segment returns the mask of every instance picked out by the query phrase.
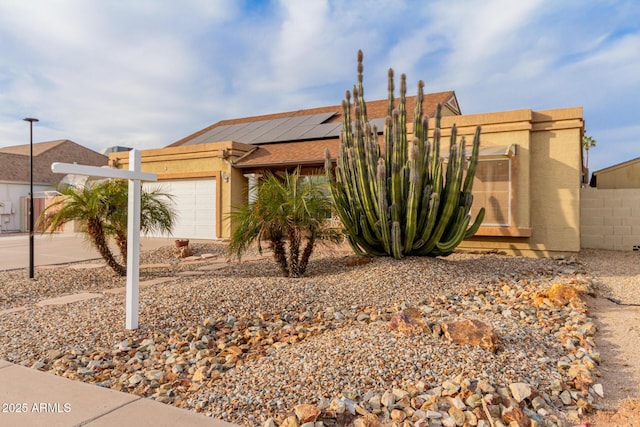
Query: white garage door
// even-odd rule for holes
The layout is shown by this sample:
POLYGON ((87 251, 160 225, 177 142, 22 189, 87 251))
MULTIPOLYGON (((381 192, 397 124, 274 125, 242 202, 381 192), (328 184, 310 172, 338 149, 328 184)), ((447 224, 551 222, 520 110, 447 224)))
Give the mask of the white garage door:
POLYGON ((173 203, 178 216, 172 234, 174 238, 216 239, 216 180, 212 178, 206 179, 170 180, 143 184, 148 191, 159 187, 163 192, 173 195, 173 203))

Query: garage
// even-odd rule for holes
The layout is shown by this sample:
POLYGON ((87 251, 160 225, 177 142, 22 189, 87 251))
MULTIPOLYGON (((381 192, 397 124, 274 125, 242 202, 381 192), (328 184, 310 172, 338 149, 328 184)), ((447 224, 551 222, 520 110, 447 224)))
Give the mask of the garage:
MULTIPOLYGON (((204 179, 163 180, 155 183, 144 183, 145 189, 152 190, 159 187, 161 191, 172 195, 174 207, 177 213, 176 223, 171 236, 182 239, 188 238, 195 239, 216 239, 216 181, 213 177, 204 179)), ((159 234, 150 234, 155 237, 159 234)))

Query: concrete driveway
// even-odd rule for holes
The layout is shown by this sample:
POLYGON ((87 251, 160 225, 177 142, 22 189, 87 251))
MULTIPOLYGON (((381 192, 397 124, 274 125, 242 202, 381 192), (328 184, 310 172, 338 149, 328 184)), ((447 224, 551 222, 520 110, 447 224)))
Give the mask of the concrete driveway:
MULTIPOLYGON (((99 254, 85 238, 85 234, 79 233, 62 233, 64 234, 46 235, 35 234, 34 239, 34 263, 37 270, 37 266, 67 263, 101 258, 99 254)), ((0 234, 0 270, 9 270, 29 267, 29 234, 0 234)), ((174 238, 141 238, 141 250, 151 250, 162 246, 173 245, 174 238)))

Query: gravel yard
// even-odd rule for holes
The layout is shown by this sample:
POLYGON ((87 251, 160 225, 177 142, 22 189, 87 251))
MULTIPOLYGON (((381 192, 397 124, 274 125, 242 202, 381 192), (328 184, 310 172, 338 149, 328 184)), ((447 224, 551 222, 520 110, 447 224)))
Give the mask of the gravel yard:
MULTIPOLYGON (((350 267, 344 249, 319 247, 311 260, 306 278, 284 279, 270 258, 228 263, 222 269, 206 269, 226 260, 223 244, 193 245, 195 253, 212 253, 215 257, 195 262, 177 262, 170 247, 142 254, 141 264, 156 264, 141 271, 141 281, 165 276, 173 279, 140 289, 140 328, 134 332, 124 329, 124 293, 104 293, 101 297, 63 305, 33 306, 39 300, 85 291, 98 292, 125 286, 125 278, 116 277, 105 267, 74 269, 71 265, 37 269, 37 280, 29 281, 25 270, 0 272, 0 311, 25 307, 22 311, 0 314, 0 358, 78 380, 144 396, 243 425, 304 425, 298 405, 303 404, 325 425, 374 425, 373 416, 381 423, 416 426, 509 424, 509 420, 532 420, 541 425, 568 425, 580 415, 600 406, 601 390, 595 373, 600 356, 594 342, 595 327, 583 303, 554 304, 544 295, 553 283, 567 284, 584 292, 593 292, 594 280, 589 269, 606 268, 606 264, 593 265, 573 259, 533 259, 492 254, 455 254, 446 258, 374 259, 371 263, 350 267), (445 340, 440 328, 444 322, 474 318, 491 326, 500 340, 496 354, 481 347, 461 346, 445 340), (391 316, 406 308, 418 309, 427 328, 421 333, 407 334, 389 330, 391 316)), ((638 294, 630 282, 628 299, 638 294)))

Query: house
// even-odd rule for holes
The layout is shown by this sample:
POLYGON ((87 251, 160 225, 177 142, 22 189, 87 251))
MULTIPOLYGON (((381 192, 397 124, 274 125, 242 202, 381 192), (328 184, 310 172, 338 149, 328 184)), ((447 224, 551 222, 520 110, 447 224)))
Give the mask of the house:
MULTIPOLYGON (((488 211, 482 226, 476 236, 464 242, 460 247, 469 250, 497 250, 533 256, 577 252, 580 248, 580 190, 582 167, 581 139, 584 131, 582 107, 535 111, 529 109, 462 116, 454 91, 424 95, 423 111, 432 118, 438 102, 443 105, 442 131, 445 142, 455 124, 460 135, 472 136, 477 124, 482 126, 480 161, 474 185, 474 210, 484 207, 488 211)), ((300 166, 305 174, 321 174, 327 147, 335 159, 340 142, 341 106, 332 106, 221 121, 162 148, 142 151, 142 170, 157 173, 162 189, 176 196, 176 205, 180 216, 173 236, 181 238, 229 238, 231 226, 228 216, 233 207, 246 203, 253 185, 266 170, 276 171, 300 166)), ((367 116, 382 134, 387 108, 387 100, 367 102, 367 116)), ((128 156, 123 153, 112 153, 109 160, 113 166, 127 168, 128 156)), ((411 123, 415 97, 407 97, 407 122, 411 123)), ((447 147, 443 146, 441 152, 448 153, 447 147)), ((413 132, 410 123, 407 132, 413 132)))
MULTIPOLYGON (((30 144, 0 148, 0 204, 0 232, 17 231, 28 231, 28 200, 30 188, 30 144)), ((65 176, 51 172, 51 163, 56 162, 77 163, 86 165, 101 166, 107 165, 109 158, 67 139, 33 144, 33 174, 34 196, 34 212, 36 216, 44 209, 47 194, 53 195, 56 186, 65 176)))
POLYGON ((592 187, 581 189, 581 225, 582 247, 613 250, 634 251, 640 251, 640 157, 593 172, 592 187))
POLYGON ((601 189, 616 189, 631 188, 640 189, 640 157, 624 162, 593 172, 594 187, 601 189))

